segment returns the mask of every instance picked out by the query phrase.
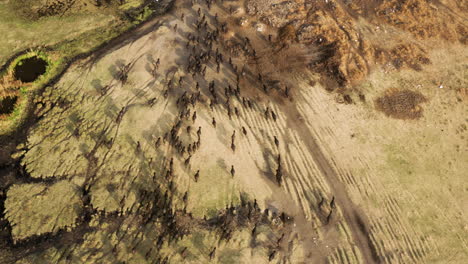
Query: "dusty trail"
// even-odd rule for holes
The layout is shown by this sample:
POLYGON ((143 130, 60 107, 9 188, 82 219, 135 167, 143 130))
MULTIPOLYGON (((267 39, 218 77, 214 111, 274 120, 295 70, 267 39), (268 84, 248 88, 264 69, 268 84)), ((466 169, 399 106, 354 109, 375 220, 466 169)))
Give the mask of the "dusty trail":
MULTIPOLYGON (((367 232, 366 228, 367 222, 365 218, 359 213, 359 209, 349 199, 344 185, 339 179, 337 173, 330 162, 320 148, 319 142, 313 138, 313 133, 297 118, 302 115, 296 105, 289 104, 283 105, 277 102, 272 107, 280 107, 281 114, 285 113, 287 126, 297 132, 299 138, 306 143, 305 148, 301 148, 311 154, 313 160, 301 157, 303 163, 313 163, 317 164, 319 174, 327 178, 326 182, 330 189, 332 194, 336 197, 337 206, 341 207, 345 219, 352 232, 352 239, 362 254, 364 263, 377 263, 378 259, 370 241, 366 234, 367 232)), ((330 253, 330 249, 325 248, 325 243, 334 242, 335 237, 327 237, 326 241, 317 245, 315 240, 318 235, 312 225, 313 221, 310 220, 311 212, 305 208, 312 206, 312 203, 308 203, 303 200, 305 190, 311 190, 313 185, 306 179, 309 174, 310 178, 313 171, 306 168, 302 169, 303 164, 296 161, 291 160, 289 165, 296 169, 294 175, 303 189, 299 191, 298 185, 292 184, 286 187, 289 191, 277 186, 268 179, 264 180, 270 185, 270 189, 274 191, 274 199, 268 200, 265 203, 270 206, 287 212, 294 216, 296 226, 292 230, 300 236, 301 245, 305 250, 304 258, 310 263, 325 263, 330 253), (307 172, 306 174, 300 172, 307 172)), ((124 47, 128 46, 128 50, 122 52, 125 58, 129 52, 134 50, 141 54, 131 59, 132 63, 136 63, 143 55, 144 47, 150 45, 153 40, 151 36, 144 42, 139 44, 138 40, 143 37, 152 32, 156 32, 158 28, 168 27, 163 36, 153 36, 159 39, 159 43, 170 43, 176 46, 185 44, 185 33, 192 33, 196 30, 191 28, 195 15, 193 10, 188 10, 188 14, 186 17, 186 22, 179 20, 180 12, 187 12, 186 8, 181 6, 184 2, 178 1, 173 9, 163 19, 159 18, 151 20, 140 28, 136 29, 133 33, 126 34, 107 44, 108 50, 101 49, 86 62, 89 62, 84 66, 90 69, 107 54, 124 47), (184 34, 177 35, 173 34, 172 31, 177 31, 184 34), (180 29, 174 30, 174 26, 178 24, 180 29)), ((286 128, 279 120, 277 126, 271 121, 265 121, 263 115, 263 109, 259 112, 255 111, 246 116, 244 121, 249 121, 259 127, 249 130, 250 133, 255 131, 256 140, 263 148, 270 145, 271 149, 275 148, 271 141, 266 140, 258 135, 280 135, 282 130, 286 128), (271 132, 265 134, 264 131, 271 132)), ((180 63, 177 61, 182 60, 182 64, 185 65, 185 60, 189 57, 189 53, 187 49, 183 49, 174 48, 174 50, 170 49, 164 54, 159 54, 163 63, 168 67, 162 66, 166 71, 166 80, 175 78, 169 63, 166 61, 180 63), (171 72, 172 76, 168 77, 171 72)), ((130 111, 125 114, 122 122, 128 126, 120 128, 120 121, 117 127, 113 139, 124 136, 123 131, 128 133, 130 120, 135 118, 130 111)), ((234 18, 228 24, 251 38, 253 43, 259 45, 258 50, 262 50, 261 44, 267 42, 255 33, 246 30, 242 31, 238 28, 234 26, 234 18)), ((228 74, 226 64, 222 63, 224 75, 219 76, 212 71, 214 69, 208 68, 208 79, 218 80, 222 78, 231 77, 230 80, 222 80, 228 83, 233 82, 234 77, 228 74)), ((219 121, 226 118, 224 111, 219 111, 216 116, 220 126, 223 122, 229 129, 237 126, 231 121, 224 122, 219 121)), ((217 11, 222 15, 222 6, 215 6, 212 11, 207 11, 204 7, 202 10, 203 14, 208 16, 217 11)), ((205 115, 207 121, 213 115, 208 113, 207 108, 197 108, 200 118, 205 115)), ((123 100, 125 93, 120 89, 121 94, 118 96, 114 93, 115 99, 119 98, 124 107, 128 107, 129 101, 123 100)), ((112 162, 113 157, 107 154, 111 151, 106 151, 102 156, 102 164, 106 161, 112 162)), ((200 122, 193 126, 202 126, 207 133, 210 125, 206 122, 196 121, 200 122)), ((257 90, 248 91, 244 94, 251 98, 258 96, 257 90)), ((170 95, 171 100, 175 97, 176 92, 179 97, 182 89, 172 91, 170 95)), ((162 109, 158 110, 153 110, 155 113, 161 111, 165 112, 168 105, 169 98, 162 109)), ((138 150, 140 147, 140 141, 144 142, 139 134, 134 141, 138 142, 138 150)), ((127 94, 129 100, 133 101, 136 97, 136 95, 127 94)), ((159 155, 159 152, 153 153, 148 149, 148 156, 159 155)), ((160 97, 163 90, 158 90, 154 92, 160 97)), ((135 67, 141 71, 143 68, 143 61, 139 67, 135 67)), ((193 86, 195 79, 188 83, 188 85, 193 86)), ((255 82, 246 82, 251 85, 259 85, 255 82)), ((180 174, 190 173, 190 170, 185 170, 180 174)), ((206 94, 206 87, 202 86, 202 91, 206 94)), ((133 183, 137 177, 135 176, 129 181, 133 183)), ((196 165, 196 156, 191 164, 196 165)), ((129 164, 134 163, 135 159, 129 160, 129 164)), ((103 177, 104 173, 102 173, 96 178, 103 177)), ((259 166, 259 171, 262 171, 263 166, 259 166)), ((169 147, 164 152, 169 153, 169 147)), ((179 180, 175 182, 183 182, 184 180, 179 180)), ((213 156, 212 151, 207 151, 213 156)), ((176 155, 175 152, 168 156, 176 155)), ((241 171, 236 165, 236 170, 241 171)), ((224 50, 222 54, 228 54, 224 50)), ((220 109, 216 107, 216 113, 220 109)), ((145 142, 141 145, 145 148, 145 142)), ((265 176, 265 172, 259 174, 265 176)), ((122 55, 118 57, 122 60, 122 55)), ((221 138, 220 142, 225 141, 221 138)), ((146 87, 146 81, 143 87, 146 87)), ((271 167, 271 164, 265 167, 271 167)), ((126 165, 121 168, 125 169, 126 165)), ((142 90, 141 86, 138 90, 142 90)), ((116 151, 114 147, 112 151, 116 151)), ((176 166, 178 170, 180 166, 176 166)), ((104 165, 102 170, 105 170, 104 165)))
MULTIPOLYGON (((295 129, 304 142, 306 142, 308 148, 321 173, 325 178, 335 198, 337 204, 341 209, 343 216, 349 227, 352 233, 352 237, 354 242, 360 250, 363 257, 364 263, 378 263, 378 257, 367 234, 367 221, 366 217, 356 205, 349 198, 344 184, 340 181, 337 173, 330 163, 325 154, 321 151, 321 147, 309 129, 302 123, 298 117, 302 115, 296 106, 291 104, 282 104, 278 104, 282 111, 287 117, 286 122, 290 128, 295 129)), ((283 208, 290 208, 296 219, 297 229, 302 235, 311 231, 303 211, 291 201, 291 196, 285 192, 282 188, 276 188, 276 194, 281 196, 282 198, 274 200, 281 202, 283 208)), ((311 235, 303 238, 303 242, 317 249, 313 244, 311 235)), ((253 39, 254 45, 259 44, 255 37, 247 31, 242 33, 244 33, 253 39)), ((241 29, 232 22, 234 21, 229 21, 230 26, 234 27, 236 31, 241 29)), ((313 259, 320 261, 324 259, 313 259)))
POLYGON ((317 142, 313 135, 309 130, 300 120, 304 118, 295 105, 288 103, 284 105, 280 105, 287 118, 288 127, 295 129, 302 138, 310 152, 319 169, 323 175, 334 195, 337 206, 341 209, 343 216, 351 231, 354 242, 360 250, 365 263, 379 263, 378 255, 374 248, 372 242, 368 236, 367 221, 366 217, 362 211, 349 198, 344 184, 339 179, 337 173, 333 168, 325 155, 322 151, 320 146, 317 142))
MULTIPOLYGON (((382 124, 392 124, 387 119, 379 120, 379 130, 362 130, 354 118, 362 118, 361 112, 336 106, 329 93, 314 91, 316 76, 306 85, 308 78, 295 78, 304 67, 291 66, 289 58, 300 55, 280 46, 284 38, 277 36, 278 29, 267 26, 255 15, 247 16, 245 1, 214 2, 210 8, 201 0, 189 1, 174 1, 174 7, 161 17, 155 18, 111 41, 71 67, 63 79, 58 77, 54 96, 43 100, 71 101, 68 109, 58 106, 37 123, 41 126, 28 135, 28 150, 22 164, 39 183, 42 176, 53 175, 55 181, 69 181, 82 187, 86 196, 86 218, 91 214, 90 206, 108 214, 117 214, 120 218, 103 220, 131 221, 139 234, 128 231, 128 226, 118 227, 119 240, 115 245, 131 246, 153 263, 161 254, 171 256, 171 263, 187 263, 177 252, 183 244, 169 246, 156 254, 151 253, 155 241, 163 240, 155 236, 153 230, 168 232, 178 227, 153 227, 156 212, 148 214, 146 206, 159 209, 165 222, 168 210, 193 214, 196 228, 185 222, 190 221, 187 216, 178 223, 182 228, 191 228, 188 246, 199 259, 196 263, 207 263, 210 246, 222 247, 239 263, 417 263, 434 262, 424 258, 441 243, 420 230, 414 219, 425 220, 424 211, 415 211, 408 202, 418 199, 418 194, 410 189, 405 196, 395 197, 405 190, 396 178, 401 172, 377 168, 378 162, 367 157, 387 158, 376 154, 382 137, 390 138, 385 143, 395 145, 394 139, 381 131, 382 124), (253 234, 259 219, 246 221, 246 226, 231 226, 223 224, 222 228, 244 237, 244 244, 222 244, 209 238, 200 251, 194 240, 202 233, 206 237, 216 234, 203 218, 215 219, 229 208, 240 208, 238 202, 244 198, 248 201, 255 199, 263 213, 275 221, 266 223, 257 235, 253 234), (113 70, 126 62, 131 66, 124 83, 113 70), (281 228, 277 216, 283 212, 294 219, 281 228), (355 135, 380 135, 375 138, 366 138, 365 143, 349 140, 350 132, 353 139, 355 135), (164 199, 164 204, 148 202, 152 196, 164 199), (293 86, 294 101, 287 101, 289 88, 293 86), (217 54, 204 62, 205 51, 217 54), (222 28, 219 40, 210 35, 222 28), (90 151, 80 145, 83 141, 89 142, 90 151), (278 253, 273 262, 269 259, 273 250, 278 253), (245 77, 236 76, 240 69, 245 70, 245 77), (142 225, 138 220, 140 214, 146 218, 142 225), (247 25, 238 24, 246 15, 247 25), (255 25, 262 25, 266 28, 259 32, 255 25), (333 195, 336 207, 328 203, 333 195), (82 160, 82 152, 88 153, 86 161, 82 160), (82 132, 78 141, 75 131, 82 132), (270 32, 273 40, 266 40, 270 32), (69 115, 70 123, 63 122, 69 115)), ((101 243, 99 238, 81 237, 85 231, 79 226, 68 234, 74 235, 59 251, 76 251, 72 262, 91 262, 96 252, 114 256, 117 247, 96 249, 87 245, 101 243)), ((342 60, 345 68, 350 68, 359 56, 369 69, 363 50, 365 37, 360 39, 342 51, 355 54, 342 60)), ((443 214, 445 219, 434 223, 457 230, 456 216, 443 214)), ((339 27, 337 35, 343 36, 344 42, 352 41, 355 31, 339 27)), ((103 226, 86 232, 90 235, 102 234, 108 238, 108 229, 103 226)), ((340 16, 326 8, 332 25, 340 24, 340 16)), ((304 52, 312 56, 316 46, 312 45, 304 52)), ((370 14, 378 1, 360 1, 374 3, 366 12, 370 14)), ((339 8, 348 9, 344 1, 337 1, 339 8)), ((131 262, 113 259, 110 263, 131 262)), ((218 257, 219 263, 227 263, 224 258, 218 257)), ((0 151, 0 164, 5 151, 0 151)), ((132 263, 146 263, 139 259, 132 263)), ((106 262, 103 257, 96 262, 106 262)))

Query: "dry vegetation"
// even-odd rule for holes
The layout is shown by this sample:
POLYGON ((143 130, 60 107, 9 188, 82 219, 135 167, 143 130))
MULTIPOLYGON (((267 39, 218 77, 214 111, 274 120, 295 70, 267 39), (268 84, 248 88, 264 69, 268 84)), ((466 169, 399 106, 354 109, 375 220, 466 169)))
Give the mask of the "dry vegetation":
POLYGON ((5 203, 5 216, 12 226, 12 235, 15 241, 35 236, 39 236, 45 233, 55 232, 66 227, 72 228, 75 224, 81 214, 82 208, 82 201, 80 195, 80 190, 75 186, 66 181, 62 181, 48 186, 44 184, 28 184, 14 185, 9 188, 7 195, 9 198, 5 203), (27 215, 23 214, 25 210, 29 213, 27 215))
POLYGON ((427 100, 422 94, 408 90, 389 89, 383 96, 376 99, 376 109, 385 113, 387 116, 400 119, 417 119, 422 117, 423 112, 423 108, 419 105, 427 100))
POLYGON ((18 102, 18 98, 20 93, 18 88, 21 87, 21 81, 16 80, 10 75, 4 75, 0 81, 0 120, 5 119, 12 113, 18 102))
POLYGON ((463 22, 458 18, 465 9, 454 1, 323 1, 319 2, 249 0, 243 1, 176 1, 173 9, 137 31, 131 41, 115 43, 105 51, 76 61, 59 80, 34 99, 36 120, 12 155, 13 161, 0 177, 5 177, 0 191, 0 263, 34 263, 39 259, 49 263, 391 263, 463 263, 468 257, 466 198, 466 118, 467 56, 463 22))
POLYGON ((422 47, 419 41, 434 38, 466 44, 466 35, 467 27, 462 18, 466 10, 456 1, 447 1, 436 3, 429 1, 414 0, 410 1, 377 1, 373 0, 353 1, 315 1, 310 3, 302 1, 291 1, 287 2, 250 0, 246 3, 248 14, 254 15, 271 26, 281 29, 280 35, 287 35, 289 39, 293 38, 302 43, 308 44, 315 43, 326 55, 314 70, 323 74, 334 82, 335 86, 350 86, 363 80, 376 65, 393 64, 397 69, 404 66, 419 69, 431 62, 428 58, 426 49, 422 47))
POLYGON ((4 75, 0 81, 0 98, 3 98, 9 96, 14 96, 18 94, 18 88, 22 85, 21 81, 17 80, 11 75, 10 74, 8 75, 4 75))

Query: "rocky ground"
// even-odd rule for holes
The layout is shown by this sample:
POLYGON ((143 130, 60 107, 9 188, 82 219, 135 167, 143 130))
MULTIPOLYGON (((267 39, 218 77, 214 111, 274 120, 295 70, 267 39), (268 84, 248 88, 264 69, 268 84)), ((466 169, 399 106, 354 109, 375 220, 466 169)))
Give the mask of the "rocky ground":
POLYGON ((2 263, 292 263, 462 263, 467 259, 466 170, 466 94, 467 80, 466 27, 462 18, 465 6, 455 1, 250 1, 213 2, 177 1, 171 10, 135 31, 130 41, 114 42, 105 50, 75 62, 60 79, 35 99, 34 119, 24 132, 12 137, 2 137, 1 168, 2 227, 0 257, 2 263))

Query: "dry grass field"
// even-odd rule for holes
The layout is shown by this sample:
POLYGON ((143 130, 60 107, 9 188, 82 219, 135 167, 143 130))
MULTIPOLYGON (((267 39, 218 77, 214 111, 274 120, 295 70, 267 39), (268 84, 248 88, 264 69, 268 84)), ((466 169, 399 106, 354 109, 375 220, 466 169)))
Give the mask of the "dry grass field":
POLYGON ((41 92, 46 84, 55 81, 73 61, 79 57, 97 51, 99 46, 136 27, 154 14, 167 7, 164 3, 157 6, 141 0, 128 0, 124 1, 110 0, 103 1, 87 0, 20 0, 16 1, 2 0, 0 4, 0 31, 4 36, 0 41, 0 135, 8 135, 13 134, 28 122, 31 117, 32 100, 36 94, 41 92), (19 82, 15 72, 18 65, 22 64, 25 60, 37 56, 47 62, 46 71, 30 82, 19 82))
MULTIPOLYGON (((100 7, 93 5, 93 1, 86 0, 72 1, 68 0, 58 1, 42 1, 20 0, 16 1, 4 0, 0 2, 0 32, 2 32, 2 38, 0 41, 0 65, 2 65, 15 54, 30 48, 36 48, 42 46, 51 46, 75 40, 86 35, 96 30, 106 27, 110 27, 118 21, 118 7, 108 6, 104 5, 100 7)), ((86 46, 85 41, 81 45, 86 46)), ((89 39, 86 41, 93 41, 89 39)))
POLYGON ((359 1, 351 5, 342 0, 312 5, 303 1, 214 1, 175 1, 172 9, 134 32, 135 38, 112 46, 107 50, 76 61, 56 83, 45 87, 44 92, 34 98, 36 122, 30 125, 23 142, 12 153, 13 165, 1 167, 5 184, 0 195, 2 199, 0 263, 386 263, 465 263, 468 259, 467 111, 468 55, 459 14, 465 10, 453 1, 442 1, 435 7, 425 1, 411 1, 423 14, 406 12, 414 6, 395 2, 359 1), (432 15, 434 23, 422 28, 410 24, 409 15, 432 15), (442 30, 434 8, 449 10, 454 22, 442 30), (401 16, 394 16, 393 8, 401 11, 401 16))

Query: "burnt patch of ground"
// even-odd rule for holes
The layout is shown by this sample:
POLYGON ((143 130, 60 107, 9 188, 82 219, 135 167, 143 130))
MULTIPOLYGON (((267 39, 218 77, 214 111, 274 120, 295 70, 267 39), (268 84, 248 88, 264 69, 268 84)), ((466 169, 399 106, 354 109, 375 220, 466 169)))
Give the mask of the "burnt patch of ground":
POLYGON ((425 102, 428 100, 420 93, 409 90, 389 89, 384 95, 380 97, 375 100, 375 105, 376 109, 382 112, 386 115, 393 118, 400 119, 417 119, 421 118, 423 114, 423 110, 420 104, 425 102))

